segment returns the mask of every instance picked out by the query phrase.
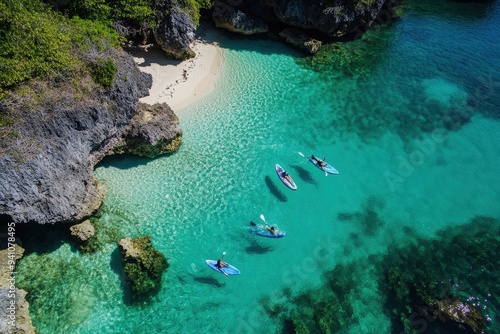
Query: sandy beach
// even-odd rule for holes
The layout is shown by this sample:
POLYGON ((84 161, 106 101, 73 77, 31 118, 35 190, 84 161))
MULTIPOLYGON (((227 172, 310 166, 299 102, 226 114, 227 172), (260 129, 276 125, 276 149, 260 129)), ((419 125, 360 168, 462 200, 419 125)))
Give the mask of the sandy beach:
POLYGON ((147 51, 138 52, 134 54, 134 58, 141 71, 152 74, 153 82, 149 95, 141 99, 141 102, 150 104, 166 102, 176 113, 180 110, 200 98, 205 96, 213 91, 215 87, 223 60, 222 51, 216 41, 218 31, 201 27, 198 32, 196 38, 191 47, 196 54, 194 58, 183 61, 173 60, 166 58, 165 54, 160 48, 151 48, 147 51))

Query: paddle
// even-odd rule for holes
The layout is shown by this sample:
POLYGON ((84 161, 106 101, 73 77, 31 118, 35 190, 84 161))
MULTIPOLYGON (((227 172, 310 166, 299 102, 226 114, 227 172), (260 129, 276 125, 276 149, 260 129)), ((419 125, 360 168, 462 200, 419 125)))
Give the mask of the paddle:
MULTIPOLYGON (((298 154, 305 158, 309 159, 310 157, 305 156, 302 152, 298 152, 298 154)), ((325 176, 328 176, 328 174, 323 167, 324 166, 322 166, 318 164, 321 169, 325 172, 325 176)))
MULTIPOLYGON (((263 214, 260 214, 260 217, 262 221, 266 224, 266 229, 268 224, 267 221, 265 219, 265 218, 263 214)), ((274 235, 276 235, 277 229, 276 232, 273 233, 272 231, 268 231, 274 235)))

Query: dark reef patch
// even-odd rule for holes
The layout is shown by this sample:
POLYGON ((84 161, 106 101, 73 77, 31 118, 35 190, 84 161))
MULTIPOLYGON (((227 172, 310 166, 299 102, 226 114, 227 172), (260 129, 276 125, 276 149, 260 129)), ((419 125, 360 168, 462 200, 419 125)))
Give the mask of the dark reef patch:
MULTIPOLYGON (((270 316, 282 322, 282 333, 329 333, 348 332, 350 328, 358 323, 353 309, 367 283, 364 278, 376 276, 378 280, 374 287, 384 304, 385 315, 391 320, 391 333, 439 333, 443 334, 470 333, 499 333, 498 326, 495 322, 500 310, 500 287, 497 283, 500 272, 500 220, 488 217, 476 217, 464 225, 452 227, 440 231, 433 240, 417 236, 412 228, 404 227, 405 233, 411 238, 406 242, 401 240, 389 246, 386 253, 357 259, 349 263, 339 264, 332 269, 325 272, 322 287, 304 290, 297 294, 292 294, 288 288, 281 292, 283 302, 271 302, 270 298, 263 299, 262 304, 270 316)), ((351 235, 354 241, 360 237, 351 235)))
POLYGON ((378 230, 382 228, 384 224, 383 220, 379 217, 379 213, 378 211, 384 207, 384 203, 382 199, 378 197, 374 196, 367 197, 367 199, 361 211, 357 212, 341 212, 337 214, 337 219, 344 222, 351 222, 362 226, 363 233, 368 236, 373 236, 377 234, 378 230))

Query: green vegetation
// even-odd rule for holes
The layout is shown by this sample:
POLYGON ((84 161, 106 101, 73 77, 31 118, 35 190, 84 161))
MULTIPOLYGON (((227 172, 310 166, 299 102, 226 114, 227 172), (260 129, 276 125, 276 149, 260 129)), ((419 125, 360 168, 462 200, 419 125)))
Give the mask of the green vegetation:
MULTIPOLYGON (((10 90, 15 89, 20 84, 37 78, 54 82, 61 82, 68 81, 73 77, 79 77, 82 73, 93 69, 95 60, 88 57, 88 51, 94 49, 101 52, 105 49, 119 45, 119 37, 110 26, 100 22, 94 22, 77 18, 69 19, 47 7, 37 0, 20 0, 7 3, 3 1, 0 6, 0 98, 4 98, 10 90)), ((98 81, 105 86, 109 82, 110 66, 105 67, 108 78, 104 81, 98 81)), ((99 76, 99 80, 103 80, 103 77, 99 76)))
MULTIPOLYGON (((95 81, 105 88, 111 88, 115 71, 111 59, 100 59, 96 52, 103 53, 110 48, 119 46, 121 40, 116 31, 112 28, 113 22, 121 21, 133 27, 153 27, 156 23, 155 7, 157 2, 153 0, 97 0, 71 1, 66 5, 61 5, 56 11, 40 0, 0 0, 0 100, 5 98, 21 84, 26 83, 33 79, 49 80, 53 82, 62 82, 81 77, 83 73, 91 73, 95 81)), ((199 22, 200 10, 211 6, 210 0, 179 0, 179 4, 193 19, 195 23, 199 22)), ((7 126, 10 120, 3 114, 0 118, 0 127, 7 126)))
POLYGON ((117 71, 117 67, 110 58, 105 60, 98 60, 96 64, 95 64, 93 68, 92 75, 95 81, 100 84, 105 88, 111 88, 112 86, 113 80, 117 71))

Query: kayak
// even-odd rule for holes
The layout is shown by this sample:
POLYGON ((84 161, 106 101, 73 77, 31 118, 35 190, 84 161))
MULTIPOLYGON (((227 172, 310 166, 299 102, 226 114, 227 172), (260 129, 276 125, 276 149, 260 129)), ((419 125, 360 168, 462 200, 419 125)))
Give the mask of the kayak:
POLYGON ((339 174, 339 172, 331 165, 325 162, 327 166, 321 167, 314 159, 310 158, 309 157, 309 161, 318 168, 330 174, 339 174))
POLYGON ((213 270, 222 274, 226 273, 228 275, 236 275, 240 274, 240 271, 235 267, 229 264, 228 265, 221 268, 220 269, 217 265, 217 261, 215 260, 206 260, 205 263, 213 270))
POLYGON ((297 190, 297 186, 289 174, 288 177, 288 178, 283 177, 282 174, 282 173, 286 171, 278 164, 276 164, 275 167, 276 172, 278 176, 283 183, 284 185, 293 190, 297 190))
POLYGON ((273 238, 281 238, 285 236, 285 233, 279 230, 274 234, 266 229, 262 225, 258 225, 251 228, 249 229, 251 233, 264 237, 273 238))

